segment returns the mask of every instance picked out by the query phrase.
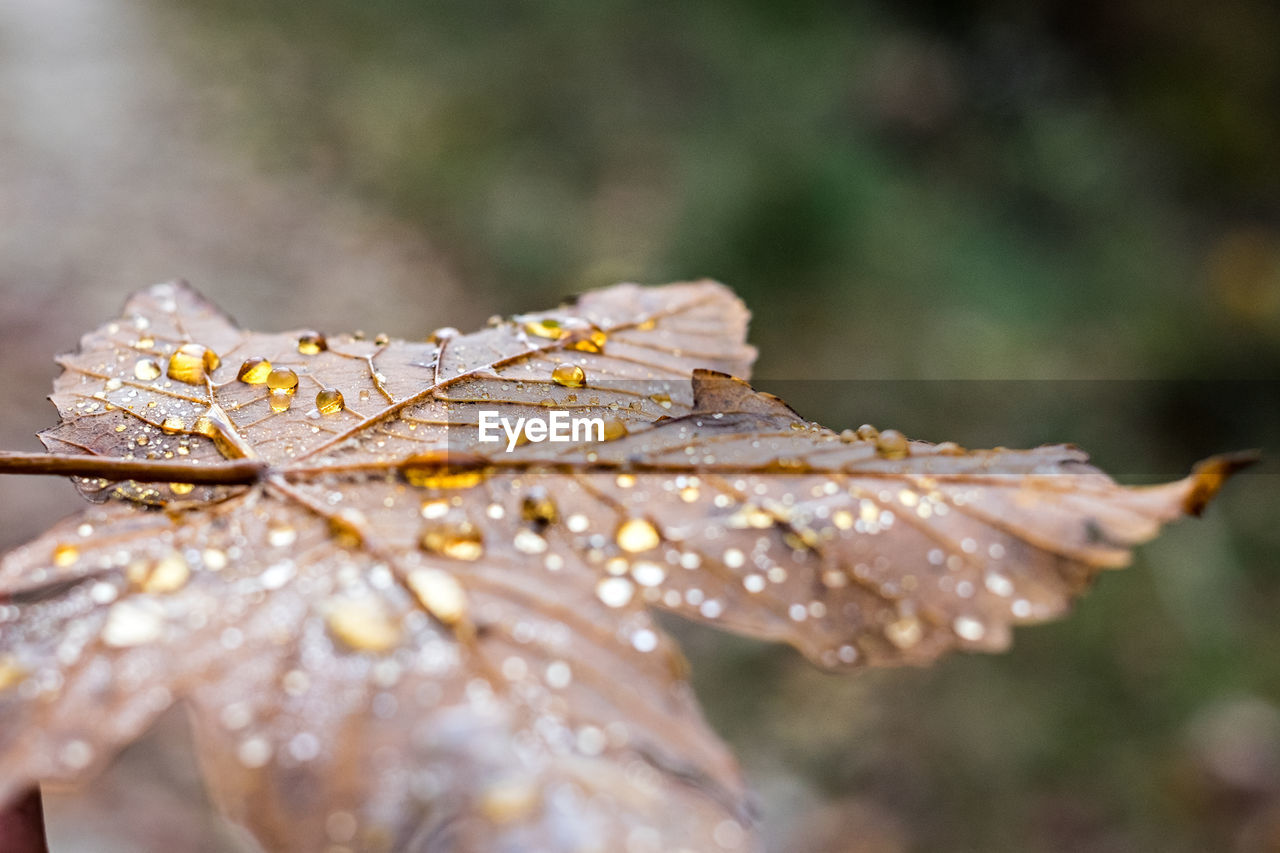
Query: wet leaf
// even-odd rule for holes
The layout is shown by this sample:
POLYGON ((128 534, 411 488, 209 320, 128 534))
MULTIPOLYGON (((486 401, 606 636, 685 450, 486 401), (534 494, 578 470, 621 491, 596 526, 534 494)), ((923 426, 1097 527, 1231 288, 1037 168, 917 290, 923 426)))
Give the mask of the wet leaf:
POLYGON ((189 705, 209 781, 227 810, 272 849, 614 850, 754 849, 753 813, 733 759, 700 718, 679 653, 649 615, 655 607, 793 645, 824 667, 926 662, 950 647, 990 651, 1007 646, 1011 626, 1058 616, 1099 569, 1119 565, 1164 522, 1203 506, 1238 460, 1211 459, 1181 482, 1141 490, 1119 487, 1070 447, 969 452, 868 430, 835 434, 742 382, 755 352, 743 343, 747 312, 723 286, 706 282, 649 288, 621 284, 553 311, 498 320, 474 335, 441 329, 423 343, 302 331, 279 334, 243 332, 183 284, 157 285, 132 299, 121 318, 86 336, 54 387, 62 423, 41 437, 54 454, 106 466, 76 482, 98 504, 5 557, 0 574, 0 801, 35 781, 80 782, 176 701, 189 705), (599 423, 565 442, 541 441, 530 422, 559 411, 599 423), (491 443, 485 412, 527 424, 491 443))

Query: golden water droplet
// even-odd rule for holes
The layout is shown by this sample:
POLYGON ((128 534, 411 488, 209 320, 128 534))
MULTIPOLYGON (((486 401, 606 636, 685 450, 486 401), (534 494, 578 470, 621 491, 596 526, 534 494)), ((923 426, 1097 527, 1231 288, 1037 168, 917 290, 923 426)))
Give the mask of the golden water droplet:
POLYGON ((576 330, 570 334, 567 346, 571 349, 582 352, 593 353, 603 353, 607 339, 606 333, 596 328, 576 330))
POLYGON ((909 443, 904 434, 896 430, 891 429, 880 432, 876 440, 877 451, 880 455, 890 459, 901 459, 909 455, 909 443))
MULTIPOLYGON (((229 459, 243 458, 246 454, 245 449, 237 443, 235 429, 225 412, 218 404, 213 404, 197 419, 192 428, 193 432, 211 439, 223 457, 229 459)), ((184 449, 179 447, 180 452, 184 449)))
POLYGON ((458 525, 449 525, 428 527, 422 534, 420 544, 424 550, 454 559, 466 561, 475 561, 483 555, 484 543, 481 531, 472 524, 464 522, 458 525))
POLYGON ((568 335, 568 331, 564 329, 560 322, 552 318, 538 318, 526 321, 523 325, 523 329, 527 334, 546 339, 558 340, 568 335))
POLYGON ((18 684, 25 679, 28 673, 17 662, 12 656, 7 655, 0 658, 0 691, 4 691, 18 684))
POLYGON ((672 399, 668 393, 660 392, 650 395, 649 399, 665 409, 670 409, 672 406, 672 399))
POLYGON ((385 346, 389 344, 390 340, 389 336, 385 333, 379 333, 375 336, 374 341, 375 345, 381 346, 385 346))
POLYGON ((290 408, 292 401, 292 394, 284 390, 272 390, 270 393, 269 404, 272 411, 276 413, 282 413, 286 411, 290 408))
POLYGON ((169 416, 161 423, 161 428, 164 433, 171 435, 180 432, 185 428, 185 424, 181 417, 173 416, 169 416))
POLYGON ((163 594, 175 592, 185 586, 190 576, 189 565, 179 552, 173 551, 154 563, 144 560, 139 560, 130 564, 126 570, 126 575, 131 583, 144 592, 155 594, 163 594))
POLYGON ((198 385, 204 382, 206 375, 219 366, 220 360, 216 353, 199 344, 189 343, 181 345, 170 358, 167 373, 169 378, 187 384, 198 385))
POLYGON ((270 545, 274 547, 286 547, 293 544, 297 538, 297 530, 293 526, 286 522, 273 522, 268 526, 267 533, 267 540, 270 545))
POLYGON ((656 318, 651 317, 639 323, 636 328, 642 331, 649 331, 656 328, 656 318))
POLYGON ((906 650, 916 645, 921 639, 923 635, 923 628, 919 620, 913 616, 904 616, 885 627, 885 635, 898 649, 906 650))
POLYGON ((448 454, 429 452, 409 458, 402 463, 399 470, 403 479, 411 485, 439 489, 464 489, 469 488, 483 481, 488 474, 488 470, 477 467, 450 467, 448 454))
POLYGON ((679 493, 681 500, 687 503, 692 503, 697 501, 700 496, 700 491, 697 486, 689 485, 681 489, 679 493))
POLYGON ((170 490, 174 495, 183 496, 192 493, 194 489, 194 484, 186 483, 170 483, 169 486, 170 490))
POLYGON ((254 385, 264 384, 272 370, 271 362, 264 358, 255 357, 244 360, 237 374, 238 380, 247 384, 254 385))
POLYGON ((621 524, 618 529, 616 535, 617 544, 621 549, 630 553, 639 553, 657 547, 661 540, 657 529, 651 522, 642 518, 631 518, 621 524))
POLYGON ((350 648, 360 651, 382 652, 390 650, 398 643, 401 634, 399 626, 376 600, 358 600, 344 599, 332 603, 327 609, 326 622, 331 633, 350 648))
POLYGON ((559 364, 552 372, 552 379, 555 383, 565 387, 580 388, 586 385, 585 371, 579 365, 559 364))
POLYGON ((151 381, 159 378, 162 372, 160 365, 153 358, 142 358, 137 361, 134 366, 134 374, 136 378, 142 381, 151 381))
POLYGON ((56 546, 53 552, 53 562, 55 566, 62 568, 68 567, 72 565, 79 559, 80 553, 77 547, 68 543, 64 543, 56 546))
POLYGON ((935 445, 935 452, 939 455, 956 456, 965 454, 965 449, 957 443, 952 441, 945 441, 935 445))
POLYGON ((604 422, 604 428, 603 433, 605 441, 612 441, 623 437, 628 434, 628 429, 625 423, 619 419, 609 419, 604 422))
POLYGON ((526 521, 543 526, 555 523, 558 518, 558 509, 544 488, 537 487, 523 498, 521 510, 522 516, 526 521))
POLYGON ((616 485, 620 488, 630 488, 634 486, 636 482, 636 477, 632 474, 623 473, 616 476, 615 481, 616 485))
POLYGON ((149 444, 150 440, 147 435, 143 434, 136 437, 134 442, 139 446, 146 446, 149 444))
POLYGON ((331 388, 326 388, 317 393, 316 400, 316 405, 319 412, 324 415, 334 414, 343 410, 345 405, 343 395, 339 390, 331 388))
POLYGON ((309 355, 314 355, 319 353, 328 349, 327 345, 327 341, 324 335, 318 332, 311 331, 300 334, 297 344, 297 350, 300 354, 309 355))
POLYGON ((857 437, 863 440, 876 440, 879 434, 879 430, 875 427, 869 424, 862 424, 856 431, 857 437))
POLYGON ((422 518, 431 520, 440 518, 446 515, 449 511, 450 503, 446 498, 434 498, 423 501, 420 511, 422 518))
POLYGON ((289 368, 274 368, 267 374, 266 383, 272 391, 283 391, 289 394, 295 393, 299 382, 297 374, 289 368))
POLYGON ((485 789, 480 799, 480 813, 489 821, 496 824, 506 824, 526 819, 533 813, 538 804, 539 798, 538 788, 532 780, 520 779, 496 782, 485 789))
POLYGON ((454 576, 442 570, 434 569, 418 569, 409 573, 407 580, 408 586, 418 600, 429 613, 442 623, 449 626, 459 623, 466 617, 468 610, 468 600, 464 589, 454 576))

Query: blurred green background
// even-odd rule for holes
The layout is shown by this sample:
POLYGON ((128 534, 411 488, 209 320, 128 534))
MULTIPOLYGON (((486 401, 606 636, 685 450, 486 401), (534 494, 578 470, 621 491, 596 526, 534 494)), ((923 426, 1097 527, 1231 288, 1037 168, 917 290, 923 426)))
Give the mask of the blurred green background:
MULTIPOLYGON (((176 0, 8 0, 0 6, 0 371, 9 405, 0 427, 4 447, 29 449, 54 412, 40 402, 56 369, 50 360, 142 284, 183 275, 243 321, 261 329, 362 327, 405 337, 554 303, 566 294, 623 280, 651 282, 710 275, 732 285, 754 311, 760 384, 788 395, 804 415, 840 429, 869 421, 927 439, 994 445, 1079 440, 1103 466, 1126 473, 1181 471, 1206 452, 1261 445, 1274 460, 1234 484, 1208 514, 1141 550, 1133 569, 1105 577, 1070 620, 1020 632, 1008 656, 950 658, 931 669, 827 677, 786 651, 679 625, 709 717, 743 758, 775 851, 1280 851, 1280 497, 1276 472, 1280 324, 1280 8, 1268 0, 860 2, 491 2, 176 0), (801 385, 808 380, 1038 380, 1006 398, 987 382, 977 404, 945 383, 801 385), (1162 380, 1060 402, 1073 380, 1162 380)), ((140 745, 86 797, 49 797, 54 849, 131 850, 144 830, 178 850, 240 849, 200 808, 198 783, 170 738, 140 745)), ((0 482, 5 518, 0 545, 15 545, 78 504, 64 483, 0 482)))

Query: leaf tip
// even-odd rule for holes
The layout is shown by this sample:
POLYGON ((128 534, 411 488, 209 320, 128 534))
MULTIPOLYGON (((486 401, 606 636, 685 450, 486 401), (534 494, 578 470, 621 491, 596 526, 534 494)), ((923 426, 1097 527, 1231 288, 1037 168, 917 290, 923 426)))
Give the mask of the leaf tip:
POLYGON ((1190 486, 1183 498, 1183 509, 1187 514, 1199 516, 1229 478, 1239 471, 1257 463, 1261 458, 1261 451, 1255 449, 1217 455, 1203 460, 1194 466, 1190 479, 1190 486))

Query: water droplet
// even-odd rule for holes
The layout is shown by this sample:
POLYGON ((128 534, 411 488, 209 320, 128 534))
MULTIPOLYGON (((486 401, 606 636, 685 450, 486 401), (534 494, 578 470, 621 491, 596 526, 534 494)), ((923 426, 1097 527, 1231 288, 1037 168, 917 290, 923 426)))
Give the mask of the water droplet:
POLYGON ((579 365, 559 364, 552 372, 552 379, 555 383, 565 387, 580 388, 586 385, 585 371, 579 365))
POLYGON ((134 366, 134 374, 136 378, 142 381, 151 381, 159 378, 162 372, 160 365, 153 358, 142 358, 137 361, 134 366))
POLYGON ((458 329, 454 327, 442 327, 432 332, 427 339, 429 343, 440 344, 453 338, 458 337, 460 333, 458 329))
POLYGON ((484 543, 482 532, 472 524, 464 522, 457 525, 442 525, 429 527, 421 534, 420 541, 421 547, 426 551, 461 561, 475 561, 483 555, 484 543))
POLYGON ((84 741, 76 739, 67 743, 60 752, 60 758, 63 764, 74 769, 82 769, 86 767, 92 762, 94 754, 92 747, 84 741))
POLYGON ((631 638, 632 646, 638 651, 645 653, 653 651, 657 646, 657 636, 655 632, 649 629, 640 629, 633 634, 631 638))
POLYGON ((464 489, 469 488, 483 481, 487 475, 487 470, 466 463, 460 464, 451 464, 450 457, 447 453, 435 451, 423 453, 408 457, 400 463, 399 473, 404 480, 412 485, 436 489, 464 489))
POLYGON ((615 484, 620 488, 626 489, 633 487, 636 483, 636 477, 631 474, 618 474, 615 479, 615 484))
POLYGON ((421 506, 420 513, 424 519, 432 520, 441 518, 447 514, 451 505, 448 500, 444 498, 433 498, 423 501, 421 506))
POLYGON ((387 346, 390 342, 389 334, 383 333, 377 333, 374 338, 374 344, 378 346, 387 346))
POLYGON ((186 561, 179 552, 173 551, 153 563, 145 560, 136 561, 130 564, 126 571, 129 581, 142 591, 153 594, 165 594, 177 591, 186 585, 190 576, 190 570, 186 561))
POLYGON ((603 353, 608 336, 601 330, 597 328, 591 328, 571 331, 567 344, 568 348, 581 352, 594 353, 603 353))
POLYGON ((290 408, 292 401, 292 393, 288 391, 275 389, 270 392, 269 404, 272 411, 276 413, 282 413, 286 411, 290 408))
POLYGON ((616 533, 616 542, 621 549, 630 553, 639 553, 657 547, 661 540, 659 533, 654 525, 646 519, 640 518, 633 518, 627 520, 620 525, 616 533))
POLYGON ((628 429, 626 424, 620 419, 613 418, 605 420, 603 431, 604 441, 612 441, 623 437, 628 434, 628 429))
POLYGON ((524 520, 542 527, 555 523, 558 518, 558 510, 545 488, 535 487, 522 499, 521 513, 524 520))
POLYGON ((273 368, 266 377, 266 383, 272 391, 283 391, 290 394, 295 393, 299 382, 297 374, 290 368, 273 368))
POLYGON ((656 563, 648 561, 637 561, 631 565, 631 576, 639 586, 652 587, 660 584, 666 579, 666 573, 664 568, 656 563))
POLYGON ((241 742, 237 749, 237 759, 247 768, 255 769, 263 767, 270 761, 273 751, 271 745, 263 736, 252 736, 241 742))
POLYGON ((523 327, 526 334, 545 339, 558 340, 567 336, 568 332, 559 321, 553 318, 534 318, 524 322, 523 327))
POLYGON ((522 529, 516 533, 513 539, 513 547, 522 553, 533 555, 544 553, 548 547, 546 539, 534 531, 527 529, 522 529))
POLYGON ((327 341, 324 335, 318 332, 311 331, 300 334, 297 344, 297 350, 300 354, 307 355, 315 355, 328 349, 327 345, 327 341))
POLYGON ((915 616, 904 616, 885 627, 885 634, 891 643, 900 649, 905 650, 912 648, 923 638, 923 626, 915 616))
POLYGON ((267 535, 267 540, 270 545, 274 547, 286 547, 293 544, 297 538, 297 532, 295 528, 289 524, 284 522, 274 522, 268 526, 267 535))
POLYGON ((358 600, 344 599, 333 602, 327 609, 326 622, 332 634, 352 649, 363 651, 383 652, 393 648, 400 640, 400 628, 389 616, 380 603, 372 599, 358 600))
POLYGON ((77 547, 68 543, 58 544, 54 549, 52 557, 54 565, 61 568, 65 568, 71 566, 78 560, 80 553, 77 547))
POLYGON ((159 639, 163 632, 164 624, 163 611, 156 601, 145 599, 124 599, 113 605, 109 612, 101 635, 103 642, 112 647, 123 648, 139 646, 159 639))
POLYGON ((624 577, 608 577, 599 581, 596 586, 597 597, 608 607, 617 608, 623 607, 631 600, 634 590, 634 586, 631 581, 624 577))
POLYGON ((26 678, 28 673, 17 662, 13 657, 7 655, 0 658, 0 691, 4 691, 18 684, 26 678))
POLYGON ((407 582, 411 590, 425 609, 443 624, 451 626, 457 624, 465 618, 468 608, 468 603, 465 590, 454 576, 444 571, 436 569, 417 569, 408 574, 407 582))
POLYGON ((547 685, 553 689, 562 689, 566 687, 571 683, 572 677, 572 672, 570 667, 566 662, 557 660, 551 663, 546 667, 545 678, 547 685))
POLYGON ((506 824, 522 820, 530 816, 538 805, 539 797, 538 787, 529 779, 523 778, 496 782, 483 791, 479 803, 481 815, 495 824, 506 824))
POLYGON ((198 385, 203 383, 207 374, 216 369, 220 364, 220 359, 213 351, 199 344, 188 343, 180 346, 170 358, 167 372, 168 378, 187 384, 198 385))
POLYGON ((182 418, 175 416, 170 416, 165 418, 161 425, 162 431, 166 434, 172 435, 184 430, 185 424, 182 418))
POLYGON ((955 619, 953 623, 953 628, 956 634, 963 639, 972 642, 980 641, 984 636, 986 632, 985 626, 978 620, 972 617, 966 616, 960 616, 955 619))
POLYGON ((323 415, 328 415, 337 413, 343 410, 345 405, 343 395, 338 389, 326 388, 317 393, 316 400, 316 405, 319 412, 323 415))
POLYGON ((880 455, 890 459, 901 459, 909 455, 909 444, 905 435, 896 430, 890 429, 879 433, 876 439, 876 449, 880 455))
POLYGON ((205 567, 211 571, 220 571, 226 567, 228 563, 228 558, 224 551, 214 548, 207 548, 202 551, 201 559, 205 567))
POLYGON ((879 437, 879 430, 875 427, 869 424, 862 424, 856 431, 857 437, 863 440, 874 441, 879 437))
POLYGON ((254 357, 245 360, 242 364, 237 375, 238 380, 247 384, 254 385, 264 384, 273 369, 269 359, 254 357))
POLYGON ((194 488, 194 484, 188 483, 170 483, 169 486, 170 491, 175 495, 180 496, 184 496, 193 492, 194 488))

